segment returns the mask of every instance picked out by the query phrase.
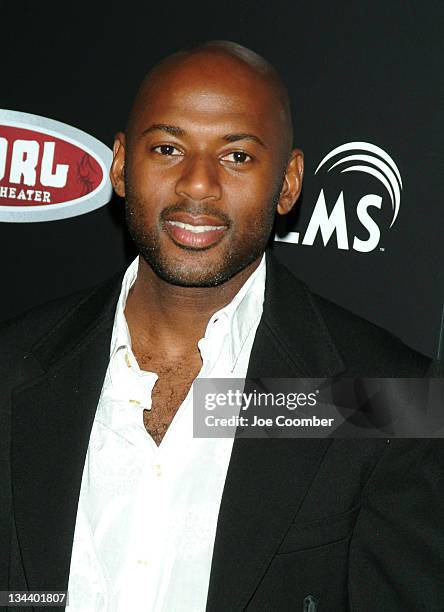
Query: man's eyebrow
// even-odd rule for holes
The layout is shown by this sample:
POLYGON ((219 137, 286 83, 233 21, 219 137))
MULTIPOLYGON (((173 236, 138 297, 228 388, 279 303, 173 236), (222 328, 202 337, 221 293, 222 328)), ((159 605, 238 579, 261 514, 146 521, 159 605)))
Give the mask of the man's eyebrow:
POLYGON ((265 149, 267 148, 263 141, 257 136, 253 134, 245 133, 240 133, 236 134, 227 134, 222 138, 228 142, 235 142, 243 140, 251 140, 255 142, 265 149))
POLYGON ((167 124, 153 124, 142 132, 142 135, 145 135, 154 131, 158 130, 163 131, 173 136, 180 137, 185 136, 185 131, 180 127, 167 124))
MULTIPOLYGON (((176 137, 182 137, 186 135, 186 131, 177 126, 166 124, 153 124, 142 132, 142 135, 145 135, 154 131, 162 131, 176 137)), ((234 133, 232 134, 228 134, 222 137, 222 139, 228 142, 236 142, 244 140, 250 140, 255 142, 264 148, 267 148, 263 141, 257 136, 253 134, 247 133, 234 133)))

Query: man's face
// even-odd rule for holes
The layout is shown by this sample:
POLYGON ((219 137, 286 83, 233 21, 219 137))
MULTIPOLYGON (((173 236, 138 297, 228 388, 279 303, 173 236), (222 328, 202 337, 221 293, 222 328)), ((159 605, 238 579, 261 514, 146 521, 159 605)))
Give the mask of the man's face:
POLYGON ((270 235, 288 161, 288 151, 284 152, 280 136, 282 132, 281 119, 275 107, 276 101, 269 88, 259 79, 249 78, 245 70, 223 62, 210 68, 195 61, 156 80, 138 111, 125 144, 117 154, 124 155, 124 180, 128 229, 140 253, 158 276, 170 283, 183 286, 214 286, 226 281, 255 260, 263 253, 270 235))

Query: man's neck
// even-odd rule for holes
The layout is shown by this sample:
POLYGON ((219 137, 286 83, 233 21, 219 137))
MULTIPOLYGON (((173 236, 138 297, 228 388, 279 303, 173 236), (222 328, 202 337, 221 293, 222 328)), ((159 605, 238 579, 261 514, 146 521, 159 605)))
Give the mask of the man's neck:
POLYGON ((159 278, 141 256, 140 258, 137 278, 128 296, 125 313, 132 340, 139 347, 148 347, 172 360, 185 354, 197 351, 197 343, 203 336, 209 320, 213 314, 231 302, 240 289, 260 264, 262 256, 224 283, 215 287, 183 287, 171 284, 159 278))

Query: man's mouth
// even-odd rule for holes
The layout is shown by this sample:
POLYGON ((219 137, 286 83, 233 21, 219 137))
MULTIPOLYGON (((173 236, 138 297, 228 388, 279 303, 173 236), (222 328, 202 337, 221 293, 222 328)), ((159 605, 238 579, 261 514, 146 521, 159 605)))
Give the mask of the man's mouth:
POLYGON ((166 231, 176 244, 193 250, 206 249, 215 244, 221 240, 229 226, 220 223, 220 221, 210 218, 202 216, 193 217, 190 215, 183 215, 172 215, 173 218, 165 219, 164 226, 166 231), (180 216, 182 219, 177 218, 180 216))
POLYGON ((193 225, 176 221, 170 221, 166 222, 174 226, 179 227, 188 231, 195 233, 201 233, 209 231, 223 230, 227 227, 223 225, 222 226, 202 225, 193 226, 193 225))

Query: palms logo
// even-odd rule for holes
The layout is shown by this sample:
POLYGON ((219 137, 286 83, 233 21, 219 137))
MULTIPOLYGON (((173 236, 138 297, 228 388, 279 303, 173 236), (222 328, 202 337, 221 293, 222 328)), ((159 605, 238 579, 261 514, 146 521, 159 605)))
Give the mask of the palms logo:
MULTIPOLYGON (((383 186, 390 200, 392 210, 390 228, 394 225, 400 209, 402 182, 398 168, 392 158, 381 148, 366 142, 350 142, 337 147, 327 154, 321 161, 315 171, 315 175, 337 175, 335 180, 346 173, 364 173, 377 179, 383 186)), ((340 250, 349 250, 350 246, 345 203, 344 191, 341 190, 333 207, 329 214, 324 189, 321 189, 301 244, 306 245, 313 245, 319 232, 325 247, 335 233, 337 246, 340 250)), ((351 245, 352 249, 359 252, 369 252, 375 249, 379 243, 381 233, 380 228, 368 212, 371 207, 381 209, 383 197, 373 193, 368 193, 357 201, 356 210, 357 220, 366 233, 365 239, 354 236, 351 245)), ((276 239, 284 242, 299 243, 299 232, 289 232, 285 237, 276 239)))

